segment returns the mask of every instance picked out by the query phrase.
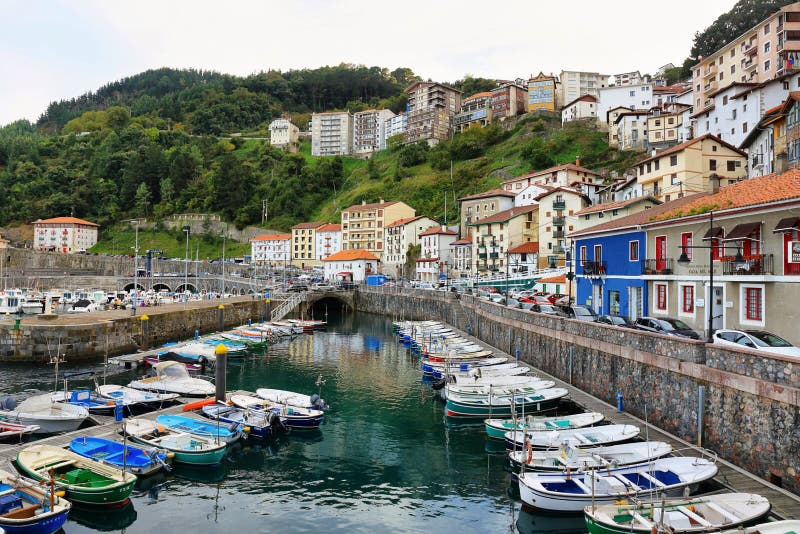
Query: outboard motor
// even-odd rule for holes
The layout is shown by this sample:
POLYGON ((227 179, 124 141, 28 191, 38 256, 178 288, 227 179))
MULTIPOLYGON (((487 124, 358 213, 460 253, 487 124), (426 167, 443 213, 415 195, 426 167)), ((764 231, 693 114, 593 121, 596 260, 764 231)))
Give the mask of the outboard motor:
POLYGON ((432 385, 432 389, 435 390, 440 390, 444 388, 446 384, 447 380, 444 378, 440 378, 442 379, 437 379, 433 381, 432 385))
POLYGON ((18 403, 15 397, 11 396, 5 396, 0 402, 0 409, 7 411, 13 411, 16 407, 18 403))
POLYGON ((323 399, 317 394, 312 394, 310 397, 310 402, 316 409, 320 410, 324 410, 330 407, 325 404, 323 399))
POLYGON ((281 419, 279 415, 275 412, 270 411, 267 419, 272 433, 273 432, 280 432, 282 433, 286 431, 286 428, 281 419))

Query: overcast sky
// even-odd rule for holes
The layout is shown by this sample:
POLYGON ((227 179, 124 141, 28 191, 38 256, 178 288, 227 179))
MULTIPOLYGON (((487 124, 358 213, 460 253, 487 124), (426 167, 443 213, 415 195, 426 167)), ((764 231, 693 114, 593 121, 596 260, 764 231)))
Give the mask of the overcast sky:
POLYGON ((635 70, 653 72, 668 61, 678 64, 689 54, 693 35, 735 4, 735 0, 674 0, 667 4, 641 2, 637 0, 577 0, 552 2, 505 0, 497 3, 484 1, 412 0, 387 2, 380 0, 213 1, 201 0, 0 0, 0 125, 23 117, 35 122, 50 101, 74 97, 119 78, 157 67, 199 68, 244 75, 272 68, 284 70, 345 62, 386 68, 409 67, 420 76, 450 83, 466 75, 513 79, 544 71, 558 74, 562 69, 597 71, 610 74, 635 70))

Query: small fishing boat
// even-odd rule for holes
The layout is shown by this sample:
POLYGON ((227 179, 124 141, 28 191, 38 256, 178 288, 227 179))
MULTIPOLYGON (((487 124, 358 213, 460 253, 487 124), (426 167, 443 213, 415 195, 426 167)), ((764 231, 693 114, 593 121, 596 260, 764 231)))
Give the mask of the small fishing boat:
POLYGON ((309 430, 318 429, 324 418, 324 412, 320 410, 316 410, 303 408, 276 403, 252 396, 240 394, 230 395, 230 399, 233 404, 241 408, 274 412, 280 416, 284 426, 299 430, 309 430))
POLYGON ((763 523, 749 527, 722 531, 720 534, 795 534, 800 532, 800 520, 784 520, 778 521, 763 523))
POLYGON ((424 353, 430 362, 451 362, 471 361, 489 357, 493 352, 489 350, 483 350, 469 352, 461 352, 451 351, 447 353, 424 353))
POLYGON ((542 412, 556 408, 561 399, 568 395, 568 391, 564 388, 551 388, 514 396, 501 396, 489 395, 485 397, 455 398, 449 397, 446 402, 445 412, 448 417, 485 417, 503 416, 510 417, 512 412, 529 414, 542 412))
POLYGON ((191 377, 183 364, 176 362, 167 361, 156 364, 152 369, 157 375, 130 382, 127 387, 141 390, 165 393, 174 393, 184 396, 190 396, 203 397, 215 394, 215 386, 207 380, 191 377))
POLYGON ((59 530, 65 523, 71 508, 71 503, 62 497, 58 496, 52 484, 47 487, 40 487, 36 481, 0 469, 0 531, 9 534, 50 534, 59 530))
POLYGON ((262 399, 281 404, 285 404, 289 406, 303 408, 313 410, 325 410, 330 408, 319 395, 315 394, 310 396, 294 392, 276 389, 262 388, 258 388, 255 393, 262 399))
POLYGON ((213 420, 218 420, 227 426, 232 425, 237 425, 243 428, 249 428, 248 436, 253 436, 261 438, 268 437, 273 431, 278 432, 285 430, 284 424, 281 420, 281 417, 276 412, 257 409, 244 409, 224 404, 217 403, 207 405, 202 407, 201 411, 203 415, 213 420))
POLYGON ((0 442, 22 441, 25 437, 38 431, 40 427, 37 425, 16 424, 0 419, 0 442))
POLYGON ((603 420, 604 416, 598 412, 588 412, 579 414, 561 416, 543 417, 529 416, 515 420, 509 419, 486 419, 484 422, 487 435, 491 438, 501 440, 505 439, 505 433, 510 431, 519 430, 537 431, 554 430, 564 430, 589 426, 593 425, 603 420))
POLYGON ((496 365, 476 367, 465 372, 462 372, 456 369, 452 371, 440 370, 434 370, 432 373, 435 378, 444 378, 447 376, 451 376, 455 377, 457 383, 468 381, 471 379, 487 377, 500 377, 525 375, 533 370, 529 367, 524 365, 520 365, 515 362, 510 362, 496 365))
POLYGON ((108 464, 139 476, 146 476, 154 473, 169 465, 172 455, 162 453, 157 449, 146 450, 128 443, 121 443, 103 438, 82 436, 74 439, 69 444, 70 450, 82 456, 108 464))
POLYGON ((183 364, 189 372, 197 373, 202 372, 206 368, 213 367, 213 362, 204 356, 199 357, 183 355, 171 352, 160 352, 154 355, 143 357, 144 363, 153 367, 160 363, 169 361, 183 364))
POLYGON ((149 408, 158 408, 176 401, 180 396, 176 393, 160 393, 148 392, 117 385, 108 384, 106 385, 98 385, 96 389, 97 393, 102 397, 114 400, 120 399, 126 407, 131 408, 137 406, 141 406, 149 408))
POLYGON ((166 450, 174 454, 173 462, 197 465, 214 465, 219 463, 224 456, 227 449, 227 444, 187 433, 172 430, 153 421, 142 419, 128 419, 125 423, 125 432, 134 442, 166 450))
POLYGON ((442 373, 448 370, 452 370, 460 372, 467 372, 473 369, 481 367, 486 367, 503 364, 509 361, 507 357, 492 357, 490 358, 483 358, 470 362, 461 362, 457 364, 448 365, 446 362, 433 362, 425 359, 421 360, 422 370, 424 374, 433 374, 436 372, 442 373))
POLYGON ((718 470, 716 464, 708 459, 696 457, 671 457, 626 467, 565 474, 523 472, 518 475, 520 497, 523 503, 529 507, 556 512, 582 512, 589 504, 613 504, 618 500, 634 496, 638 499, 662 495, 679 496, 685 491, 691 492, 702 482, 715 476, 718 470))
POLYGON ((526 449, 528 445, 535 449, 543 449, 552 448, 567 444, 579 447, 594 447, 626 441, 637 437, 640 431, 639 427, 632 425, 617 424, 555 431, 529 431, 525 433, 521 431, 510 431, 505 434, 507 449, 526 449))
POLYGON ((664 442, 652 441, 629 443, 585 449, 581 449, 571 445, 562 445, 559 449, 535 450, 531 447, 524 449, 508 451, 508 457, 511 464, 516 467, 524 464, 526 470, 541 472, 561 472, 625 466, 651 461, 664 456, 672 452, 672 446, 664 442))
POLYGON ((49 393, 27 398, 17 406, 15 401, 11 396, 3 399, 0 417, 8 422, 23 425, 34 425, 40 427, 33 434, 52 434, 76 430, 90 414, 84 407, 63 404, 53 403, 49 393))
POLYGON ((16 461, 20 469, 37 481, 47 481, 49 471, 54 473, 56 487, 65 490, 67 498, 73 502, 97 505, 111 505, 127 501, 137 480, 136 476, 109 465, 86 458, 66 449, 44 444, 37 444, 26 448, 18 454, 16 461))
POLYGON ((725 493, 691 498, 658 499, 632 504, 608 504, 596 506, 587 506, 584 510, 586 526, 590 534, 649 534, 653 532, 674 534, 719 532, 722 528, 732 528, 745 524, 750 524, 767 514, 771 507, 768 499, 760 495, 748 493, 725 493))
POLYGON ((106 415, 113 415, 115 408, 115 402, 110 399, 104 398, 92 390, 83 388, 70 391, 58 391, 51 394, 51 399, 54 403, 65 404, 82 407, 88 410, 89 414, 106 415))
POLYGON ((165 414, 157 416, 156 423, 167 427, 175 431, 184 432, 205 438, 227 443, 232 443, 240 439, 244 433, 242 428, 239 423, 233 423, 229 425, 223 425, 181 415, 173 415, 165 414))
POLYGON ((551 380, 542 380, 535 377, 528 377, 532 380, 515 385, 494 386, 485 384, 481 385, 472 385, 468 384, 456 385, 446 385, 440 388, 436 384, 432 385, 434 389, 438 389, 440 396, 445 399, 451 398, 456 399, 473 399, 480 398, 487 399, 491 396, 492 398, 509 397, 517 397, 529 394, 535 394, 539 391, 554 388, 555 382, 551 380))

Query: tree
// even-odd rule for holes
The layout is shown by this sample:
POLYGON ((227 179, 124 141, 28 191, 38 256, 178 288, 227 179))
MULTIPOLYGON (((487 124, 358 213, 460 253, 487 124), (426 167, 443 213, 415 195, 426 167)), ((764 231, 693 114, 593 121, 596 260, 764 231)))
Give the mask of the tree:
POLYGON ((143 213, 146 217, 148 214, 148 210, 150 203, 151 199, 151 195, 150 191, 148 187, 145 183, 141 183, 136 190, 135 199, 135 204, 140 214, 143 213))

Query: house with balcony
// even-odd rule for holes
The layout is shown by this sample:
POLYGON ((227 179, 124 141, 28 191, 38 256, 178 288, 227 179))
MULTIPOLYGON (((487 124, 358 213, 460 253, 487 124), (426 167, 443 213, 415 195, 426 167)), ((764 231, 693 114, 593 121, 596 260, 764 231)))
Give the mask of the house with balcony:
POLYGON ((292 234, 288 233, 280 234, 266 234, 253 237, 250 241, 251 245, 251 259, 256 265, 269 267, 269 269, 282 268, 286 267, 289 263, 291 259, 291 246, 292 234))
MULTIPOLYGON (((609 80, 609 76, 595 72, 577 71, 568 71, 562 70, 559 75, 559 101, 562 103, 567 102, 571 102, 585 95, 597 97, 600 89, 608 86, 609 80)), ((596 116, 596 107, 595 109, 595 118, 596 116)))
POLYGON ((311 135, 312 141, 311 152, 312 156, 325 156, 348 155, 352 152, 353 130, 353 116, 348 112, 313 113, 311 124, 311 135))
POLYGON ((428 229, 419 234, 420 246, 420 255, 416 262, 416 278, 424 282, 437 283, 441 279, 449 278, 451 276, 449 270, 452 265, 450 256, 451 252, 450 245, 458 239, 457 233, 445 227, 436 226, 428 229))
POLYGON ((459 230, 461 236, 466 236, 468 231, 468 226, 485 218, 509 209, 514 206, 516 193, 502 189, 494 189, 484 192, 458 198, 461 217, 459 230))
POLYGON ((335 253, 341 251, 341 224, 326 224, 315 229, 315 236, 316 242, 315 251, 317 260, 321 262, 322 260, 335 253))
POLYGON ((665 106, 666 109, 652 109, 648 115, 646 126, 648 146, 660 150, 682 143, 692 137, 691 125, 689 119, 689 113, 691 106, 684 104, 670 104, 665 106))
POLYGON ((694 193, 703 192, 713 192, 747 177, 747 153, 709 133, 652 155, 636 164, 638 183, 642 186, 644 194, 652 196, 660 200, 667 201, 694 193))
POLYGON ((662 203, 661 201, 651 196, 639 196, 620 201, 615 201, 597 204, 581 209, 575 213, 576 218, 576 222, 575 226, 578 231, 593 226, 618 219, 638 212, 647 210, 662 203))
POLYGON ((316 231, 327 224, 324 222, 304 222, 291 227, 292 242, 291 251, 291 262, 293 266, 303 269, 315 266, 320 264, 316 254, 316 231))
POLYGON ((342 211, 341 215, 342 237, 342 250, 355 250, 360 249, 369 251, 381 258, 383 253, 385 230, 386 226, 399 219, 415 217, 415 210, 403 202, 397 201, 384 202, 381 198, 378 203, 368 203, 364 201, 360 204, 350 206, 342 211))
POLYGON ((69 254, 77 252, 84 252, 96 244, 98 240, 98 234, 99 224, 73 217, 56 217, 44 220, 40 219, 32 222, 34 237, 33 250, 60 252, 58 253, 69 254))
POLYGON ((548 76, 541 72, 535 77, 530 77, 528 84, 528 112, 543 111, 555 112, 559 106, 557 88, 558 90, 558 78, 551 74, 548 76))
POLYGON ((462 132, 473 126, 483 127, 491 123, 493 115, 492 108, 492 92, 480 92, 462 100, 460 111, 454 115, 453 121, 455 132, 462 132))
POLYGON ((627 112, 619 113, 615 121, 614 130, 616 137, 616 147, 620 150, 649 150, 647 123, 648 123, 649 110, 634 110, 627 112))
MULTIPOLYGON (((414 272, 406 272, 407 254, 409 246, 420 244, 419 234, 432 227, 439 226, 438 222, 426 216, 415 216, 394 221, 385 227, 385 240, 383 252, 383 273, 400 278, 413 278, 414 272)), ((413 265, 409 267, 413 269, 413 265)))
POLYGON ((508 250, 508 272, 511 274, 521 274, 534 272, 538 270, 539 266, 539 242, 526 242, 508 250))
POLYGON ((654 106, 654 101, 653 90, 654 84, 650 83, 640 83, 620 86, 610 86, 599 90, 597 112, 598 122, 603 126, 607 125, 607 121, 614 119, 609 115, 609 111, 620 107, 624 107, 630 110, 647 110, 654 106))
POLYGON ((363 156, 368 156, 375 152, 386 149, 385 142, 386 138, 385 134, 386 122, 396 115, 388 109, 377 110, 373 109, 363 111, 353 114, 353 137, 352 148, 353 154, 363 156))
POLYGON ((569 163, 548 168, 543 170, 530 172, 526 175, 504 180, 501 186, 503 190, 517 194, 530 185, 546 186, 551 187, 568 186, 577 183, 603 184, 603 177, 598 173, 580 165, 580 159, 576 159, 575 163, 569 163))
POLYGON ((540 195, 536 199, 539 210, 538 233, 539 251, 539 268, 554 268, 566 265, 566 252, 568 247, 566 239, 567 234, 577 230, 577 213, 591 204, 590 199, 584 194, 576 189, 564 187, 557 187, 540 195))
POLYGON ((527 111, 527 105, 528 93, 527 88, 514 82, 506 82, 491 90, 491 109, 493 119, 504 120, 509 117, 514 117, 527 111))
POLYGON ((345 281, 359 283, 364 282, 367 276, 378 273, 380 261, 377 257, 367 250, 354 249, 350 250, 343 250, 328 257, 323 260, 324 268, 324 278, 332 282, 336 282, 345 281))
POLYGON ((626 113, 634 111, 634 109, 626 106, 616 106, 606 111, 604 123, 598 116, 598 123, 603 124, 608 128, 608 143, 610 148, 619 148, 619 136, 617 128, 617 119, 622 113, 626 113))
POLYGON ((749 133, 740 146, 748 155, 748 166, 747 173, 748 179, 774 173, 781 173, 788 169, 786 139, 786 116, 792 100, 796 98, 793 94, 800 96, 800 92, 792 92, 787 100, 790 104, 784 111, 784 103, 769 109, 761 119, 756 127, 749 133))
POLYGON ((450 244, 451 272, 452 278, 470 278, 472 275, 472 234, 467 234, 466 238, 458 239, 450 244))
POLYGON ((585 94, 566 103, 561 111, 562 125, 568 122, 587 119, 596 120, 597 116, 597 97, 587 94, 585 94))
POLYGON ((468 228, 472 235, 472 256, 473 266, 471 270, 473 275, 483 275, 500 272, 505 272, 507 261, 507 252, 511 249, 524 243, 538 241, 538 217, 539 205, 534 205, 519 207, 514 207, 494 214, 468 224, 468 228))
POLYGON ((431 82, 417 82, 405 89, 408 95, 407 114, 407 125, 405 135, 405 143, 414 143, 420 141, 425 141, 432 146, 443 140, 451 139, 453 132, 453 118, 459 111, 461 107, 461 92, 451 87, 442 84, 431 82))

